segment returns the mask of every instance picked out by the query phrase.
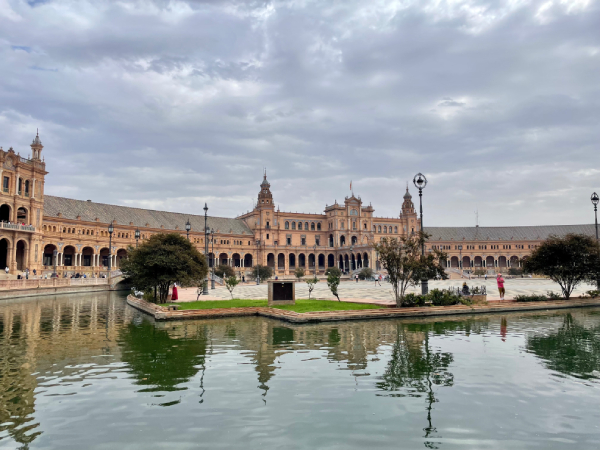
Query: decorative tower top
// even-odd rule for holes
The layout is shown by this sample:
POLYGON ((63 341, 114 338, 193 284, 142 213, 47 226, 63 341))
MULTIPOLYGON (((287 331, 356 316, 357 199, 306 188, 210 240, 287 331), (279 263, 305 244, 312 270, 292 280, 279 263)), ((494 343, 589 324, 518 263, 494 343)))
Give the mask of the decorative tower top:
POLYGON ((36 136, 32 142, 31 146, 32 150, 32 159, 35 160, 40 160, 41 158, 41 152, 43 148, 42 142, 41 141, 39 137, 39 130, 37 130, 36 135, 36 136))
POLYGON ((273 200, 272 194, 270 190, 270 184, 267 180, 266 169, 265 169, 262 183, 260 184, 261 189, 258 195, 258 199, 257 208, 265 208, 274 209, 273 200))
POLYGON ((410 193, 409 192, 408 185, 407 183, 406 192, 403 197, 404 199, 402 206, 402 214, 411 214, 415 213, 414 205, 412 201, 412 197, 410 193))

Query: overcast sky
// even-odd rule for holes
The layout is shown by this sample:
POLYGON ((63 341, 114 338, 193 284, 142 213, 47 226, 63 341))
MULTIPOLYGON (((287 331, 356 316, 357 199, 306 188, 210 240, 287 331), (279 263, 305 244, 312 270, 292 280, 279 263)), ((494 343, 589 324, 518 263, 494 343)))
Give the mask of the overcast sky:
POLYGON ((398 216, 407 180, 416 204, 419 199, 411 182, 415 173, 424 172, 430 181, 424 192, 425 225, 474 225, 478 209, 480 226, 593 223, 590 193, 600 190, 600 0, 498 1, 393 1, 379 0, 217 1, 0 0, 0 145, 26 155, 38 127, 47 164, 46 193, 86 200, 199 214, 206 200, 212 215, 233 217, 253 208, 265 166, 274 198, 282 211, 316 212, 349 194, 349 184, 381 216, 398 216))

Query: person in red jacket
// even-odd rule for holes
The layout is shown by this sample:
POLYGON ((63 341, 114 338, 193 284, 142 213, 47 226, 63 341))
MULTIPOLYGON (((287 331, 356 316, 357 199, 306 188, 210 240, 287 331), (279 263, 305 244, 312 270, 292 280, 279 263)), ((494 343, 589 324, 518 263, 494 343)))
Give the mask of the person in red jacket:
POLYGON ((504 300, 505 293, 504 280, 504 279, 501 274, 498 274, 497 277, 497 283, 500 296, 500 300, 504 300))
POLYGON ((172 295, 171 300, 173 301, 178 300, 178 292, 176 283, 174 283, 172 291, 172 295))

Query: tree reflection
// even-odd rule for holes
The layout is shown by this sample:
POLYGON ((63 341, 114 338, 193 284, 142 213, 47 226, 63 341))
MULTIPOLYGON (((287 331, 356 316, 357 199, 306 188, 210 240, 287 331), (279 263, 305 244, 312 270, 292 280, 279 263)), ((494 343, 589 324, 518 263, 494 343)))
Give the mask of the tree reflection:
POLYGON ((543 360, 547 368, 556 371, 582 379, 598 378, 597 372, 600 368, 600 325, 588 329, 577 323, 569 312, 565 317, 562 325, 557 332, 546 335, 534 335, 527 339, 527 349, 543 360))
POLYGON ((380 390, 394 392, 387 395, 398 397, 415 397, 426 396, 427 425, 424 429, 426 440, 424 445, 428 448, 439 448, 431 440, 437 431, 432 422, 432 414, 433 404, 438 401, 435 396, 434 386, 453 386, 454 375, 448 369, 453 360, 453 354, 432 350, 429 340, 430 328, 439 328, 438 324, 414 324, 409 327, 400 324, 397 328, 397 337, 393 347, 391 358, 380 382, 376 384, 380 390))
POLYGON ((172 337, 167 330, 158 328, 154 324, 145 320, 138 324, 131 323, 124 327, 120 337, 120 343, 123 352, 122 360, 127 363, 137 384, 150 387, 141 392, 166 391, 173 391, 186 389, 178 385, 186 382, 198 373, 199 367, 204 367, 207 344, 207 333, 203 327, 192 327, 193 334, 188 336, 186 326, 183 336, 172 337))

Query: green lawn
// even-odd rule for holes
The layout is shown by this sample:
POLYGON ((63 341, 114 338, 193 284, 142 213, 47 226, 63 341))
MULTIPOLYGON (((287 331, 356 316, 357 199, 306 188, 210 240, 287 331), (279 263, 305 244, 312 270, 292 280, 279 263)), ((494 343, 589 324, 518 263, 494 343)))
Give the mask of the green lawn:
MULTIPOLYGON (((358 310, 371 309, 381 309, 382 306, 367 304, 363 304, 325 300, 297 300, 295 305, 281 305, 276 308, 300 313, 318 311, 358 310)), ((180 310, 208 309, 219 308, 256 307, 267 307, 267 300, 233 299, 234 300, 210 301, 201 301, 181 303, 176 303, 180 310)), ((168 304, 162 304, 159 306, 168 306, 168 304)))

